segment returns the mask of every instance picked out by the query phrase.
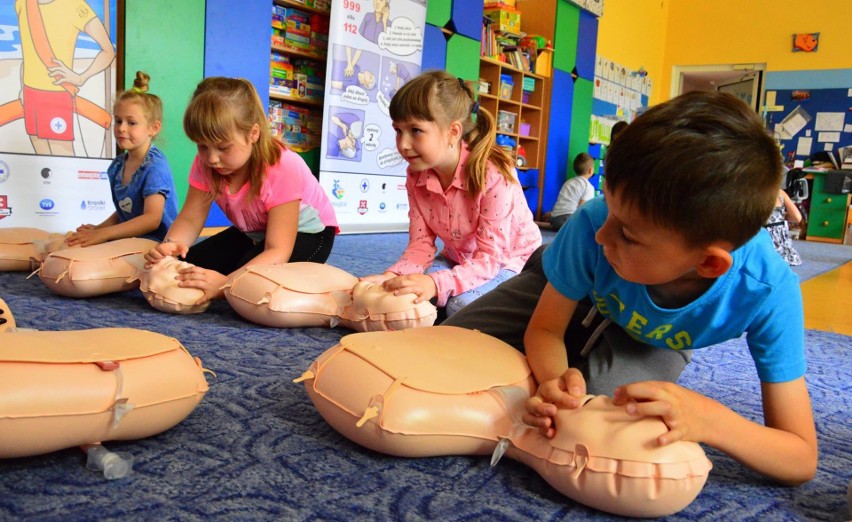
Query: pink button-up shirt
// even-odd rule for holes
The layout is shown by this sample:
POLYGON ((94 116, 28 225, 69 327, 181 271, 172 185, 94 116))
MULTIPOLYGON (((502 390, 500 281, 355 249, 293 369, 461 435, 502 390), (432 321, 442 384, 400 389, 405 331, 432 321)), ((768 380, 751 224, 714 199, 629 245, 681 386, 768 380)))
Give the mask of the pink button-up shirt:
POLYGON ((541 235, 526 201, 520 183, 507 181, 492 164, 488 163, 484 190, 476 196, 469 191, 463 168, 470 151, 463 144, 459 163, 450 186, 445 190, 441 187, 438 175, 432 169, 413 173, 409 168, 406 181, 409 203, 409 242, 401 258, 387 270, 402 275, 424 272, 433 262, 436 252, 436 238, 440 238, 444 245, 443 255, 456 265, 452 269, 436 271, 430 274, 437 286, 437 306, 445 306, 449 297, 460 294, 477 287, 494 278, 501 268, 519 272, 530 255, 542 242, 541 235))

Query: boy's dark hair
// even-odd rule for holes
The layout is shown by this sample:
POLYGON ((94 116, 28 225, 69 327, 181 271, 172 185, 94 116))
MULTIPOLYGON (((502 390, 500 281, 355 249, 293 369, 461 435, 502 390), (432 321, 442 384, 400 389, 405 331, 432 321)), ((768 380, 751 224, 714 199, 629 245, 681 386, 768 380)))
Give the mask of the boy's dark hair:
POLYGON ((678 232, 689 246, 700 247, 716 241, 731 242, 736 249, 754 236, 765 223, 777 201, 782 169, 780 150, 765 129, 760 118, 750 107, 733 95, 716 92, 690 92, 652 108, 632 122, 614 141, 607 154, 606 177, 607 191, 618 193, 623 203, 630 205, 662 227, 678 232))
POLYGON ((610 142, 628 126, 628 123, 625 121, 618 121, 612 126, 610 136, 610 142))
POLYGON ((573 162, 573 170, 577 176, 581 176, 586 174, 590 168, 594 166, 594 158, 588 153, 584 152, 577 154, 573 162))

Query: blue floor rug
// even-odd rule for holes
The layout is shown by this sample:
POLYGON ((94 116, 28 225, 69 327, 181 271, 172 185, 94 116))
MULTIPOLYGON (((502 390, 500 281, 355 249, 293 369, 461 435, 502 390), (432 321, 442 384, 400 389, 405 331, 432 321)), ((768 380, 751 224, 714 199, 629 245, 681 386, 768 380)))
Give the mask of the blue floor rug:
MULTIPOLYGON (((195 411, 173 429, 145 440, 105 443, 110 449, 134 454, 136 462, 132 475, 113 482, 85 469, 84 452, 74 448, 36 457, 0 460, 0 520, 312 520, 620 520, 574 502, 555 491, 529 467, 506 459, 492 470, 487 457, 459 456, 413 459, 384 456, 357 446, 331 429, 315 410, 301 385, 291 383, 321 353, 350 331, 339 328, 276 329, 257 326, 243 320, 224 302, 217 302, 202 315, 171 316, 152 309, 138 291, 78 301, 53 295, 36 277, 27 281, 22 273, 0 273, 0 295, 10 306, 20 327, 47 330, 64 330, 118 326, 146 329, 176 337, 218 375, 208 378, 210 390, 195 411)), ((807 378, 815 411, 821 454, 817 478, 799 488, 778 487, 711 448, 705 448, 714 466, 704 489, 691 505, 668 520, 847 520, 846 489, 852 476, 851 353, 852 337, 808 330, 806 338, 809 367, 807 378)), ((744 340, 734 340, 709 350, 698 351, 678 382, 718 400, 747 417, 762 419, 758 383, 744 340)), ((401 252, 405 235, 339 236, 330 263, 359 276, 381 271, 401 252)))

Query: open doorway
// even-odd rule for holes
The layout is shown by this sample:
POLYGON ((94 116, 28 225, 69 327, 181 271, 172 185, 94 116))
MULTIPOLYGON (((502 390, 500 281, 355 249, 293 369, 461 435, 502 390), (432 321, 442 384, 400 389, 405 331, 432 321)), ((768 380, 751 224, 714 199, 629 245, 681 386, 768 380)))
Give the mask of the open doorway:
POLYGON ((687 66, 674 66, 672 78, 671 94, 672 98, 682 93, 698 90, 705 91, 725 91, 735 95, 751 106, 758 114, 763 103, 765 64, 728 64, 726 65, 687 66))

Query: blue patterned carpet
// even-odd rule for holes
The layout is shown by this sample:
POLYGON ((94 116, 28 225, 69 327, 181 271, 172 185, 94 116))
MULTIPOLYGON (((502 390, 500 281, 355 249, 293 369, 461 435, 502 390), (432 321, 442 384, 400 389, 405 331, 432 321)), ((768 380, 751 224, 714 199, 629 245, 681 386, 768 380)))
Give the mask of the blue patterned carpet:
MULTIPOLYGON (((145 440, 105 444, 112 450, 132 453, 137 461, 132 476, 113 482, 85 469, 85 455, 77 448, 35 457, 0 461, 0 520, 259 520, 607 520, 615 518, 581 506, 555 492, 533 470, 506 458, 492 470, 486 457, 458 456, 416 459, 387 457, 359 447, 335 433, 314 410, 301 385, 291 383, 322 351, 334 345, 347 330, 310 328, 287 330, 259 327, 242 320, 223 302, 216 303, 204 314, 189 317, 165 315, 152 309, 137 291, 86 300, 73 300, 51 294, 37 278, 27 280, 21 273, 0 273, 0 296, 8 302, 20 327, 53 330, 122 326, 148 329, 176 337, 219 376, 209 378, 210 390, 195 412, 173 429, 145 440)), ((852 475, 852 446, 850 337, 811 331, 807 333, 810 387, 819 432, 821 457, 817 478, 798 489, 775 486, 725 456, 707 449, 715 467, 697 500, 669 520, 847 520, 846 489, 852 475)), ((679 382, 719 400, 748 417, 761 419, 758 385, 744 341, 738 340, 697 354, 679 382)), ((359 276, 382 270, 402 250, 406 236, 399 234, 339 237, 330 262, 359 276)))

